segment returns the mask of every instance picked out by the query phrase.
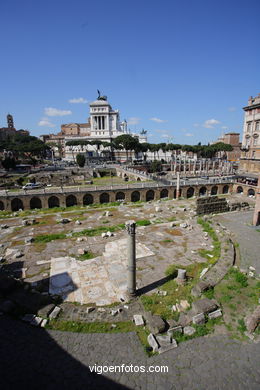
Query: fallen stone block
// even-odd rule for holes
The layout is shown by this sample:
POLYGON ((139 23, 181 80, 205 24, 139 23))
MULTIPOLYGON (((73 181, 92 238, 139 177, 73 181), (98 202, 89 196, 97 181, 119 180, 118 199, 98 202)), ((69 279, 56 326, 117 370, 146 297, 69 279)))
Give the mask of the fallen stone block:
POLYGON ((41 327, 45 327, 48 321, 47 319, 43 319, 40 325, 41 327))
POLYGON ((147 338, 147 340, 148 344, 152 347, 153 351, 154 352, 158 352, 159 348, 159 345, 155 337, 152 333, 150 333, 147 338))
POLYGON ((49 304, 44 307, 42 307, 39 311, 38 309, 38 313, 37 313, 39 317, 47 318, 52 311, 54 310, 55 306, 54 304, 49 304))
POLYGON ((82 224, 81 221, 77 220, 75 222, 76 225, 81 225, 82 224))
POLYGON ((162 346, 163 346, 171 344, 172 339, 170 335, 158 335, 159 336, 156 336, 157 341, 161 347, 162 346))
POLYGON ((205 322, 205 315, 202 313, 200 313, 198 314, 193 317, 192 316, 192 320, 193 324, 204 324, 205 322))
POLYGON ((144 315, 147 322, 147 326, 151 333, 156 334, 154 335, 164 332, 166 328, 166 324, 165 323, 161 317, 157 315, 153 315, 150 313, 145 313, 144 315))
POLYGON ((177 348, 177 343, 175 339, 172 339, 172 343, 171 344, 160 347, 158 351, 159 353, 160 354, 166 352, 175 348, 177 348))
POLYGON ((194 328, 190 326, 186 326, 185 328, 184 326, 183 332, 185 335, 189 335, 189 336, 193 335, 196 331, 195 328, 194 328))
POLYGON ((35 241, 36 240, 32 237, 29 237, 25 239, 25 243, 28 244, 26 243, 31 243, 35 241))
POLYGON ((254 311, 252 314, 248 315, 245 319, 245 324, 248 332, 250 333, 254 332, 254 331, 257 327, 260 322, 260 304, 254 311))
POLYGON ((49 318, 52 319, 53 319, 57 318, 61 310, 61 308, 57 306, 55 306, 55 307, 51 313, 49 314, 49 318))
POLYGON ((41 323, 43 319, 40 317, 35 316, 30 323, 31 325, 35 326, 39 326, 41 323))
POLYGON ((222 316, 222 312, 221 309, 218 309, 214 311, 209 313, 208 316, 209 319, 214 319, 219 317, 222 316))
POLYGON ((137 315, 139 314, 133 316, 133 318, 134 322, 136 326, 144 326, 144 321, 142 315, 137 315))
POLYGON ((211 300, 207 298, 204 298, 197 301, 193 302, 192 307, 193 311, 198 314, 201 313, 202 313, 206 314, 215 310, 219 307, 218 306, 214 300, 211 300))
POLYGON ((177 326, 170 328, 167 330, 167 334, 171 336, 173 336, 173 334, 178 333, 182 333, 183 331, 183 330, 182 326, 177 326))
POLYGON ((29 322, 29 323, 37 316, 34 314, 26 314, 20 319, 25 322, 29 322))

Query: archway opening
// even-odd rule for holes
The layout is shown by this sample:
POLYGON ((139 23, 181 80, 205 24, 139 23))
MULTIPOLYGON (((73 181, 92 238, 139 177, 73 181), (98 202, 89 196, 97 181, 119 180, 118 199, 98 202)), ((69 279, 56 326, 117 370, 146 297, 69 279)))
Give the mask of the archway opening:
POLYGON ((160 194, 160 198, 167 198, 168 196, 168 190, 166 189, 162 189, 164 190, 161 190, 160 194))
POLYGON ((22 203, 21 199, 17 198, 14 198, 11 202, 11 207, 12 211, 19 211, 20 209, 22 210, 24 209, 23 202, 22 203))
POLYGON ((86 205, 93 204, 93 196, 90 194, 85 194, 83 198, 83 205, 86 205))
POLYGON ((207 190, 205 186, 203 187, 201 187, 199 191, 199 196, 205 196, 207 192, 207 190))
POLYGON ((155 195, 153 190, 148 190, 146 193, 146 201, 149 201, 154 199, 154 195, 155 195))
POLYGON ((107 193, 102 193, 100 196, 100 203, 108 203, 109 201, 109 194, 107 193))
POLYGON ((70 207, 76 205, 77 205, 77 200, 76 196, 75 196, 71 194, 72 195, 68 195, 66 198, 66 207, 70 207))
POLYGON ((42 208, 42 204, 41 199, 37 197, 34 197, 30 199, 30 209, 40 209, 42 208))
POLYGON ((229 186, 228 185, 224 185, 223 190, 223 194, 227 194, 229 191, 229 186))
POLYGON ((139 191, 135 191, 133 192, 132 192, 131 196, 131 200, 132 202, 136 202, 140 200, 140 193, 139 191))
POLYGON ((125 199, 125 193, 123 192, 117 192, 116 195, 116 201, 120 201, 125 199))
POLYGON ((237 190, 236 192, 239 193, 243 193, 243 189, 240 185, 239 187, 238 185, 237 190))
POLYGON ((247 194, 249 195, 247 196, 255 196, 255 190, 250 188, 251 189, 249 189, 247 194))
POLYGON ((4 210, 5 208, 4 209, 4 204, 1 200, 0 203, 0 210, 4 210))
POLYGON ((48 204, 49 208, 59 207, 60 206, 60 202, 58 197, 54 196, 51 196, 48 200, 48 204))
POLYGON ((217 186, 213 186, 211 189, 211 195, 217 195, 218 191, 218 187, 217 186))
POLYGON ((190 198, 194 196, 194 188, 193 187, 189 187, 187 191, 187 198, 190 198))

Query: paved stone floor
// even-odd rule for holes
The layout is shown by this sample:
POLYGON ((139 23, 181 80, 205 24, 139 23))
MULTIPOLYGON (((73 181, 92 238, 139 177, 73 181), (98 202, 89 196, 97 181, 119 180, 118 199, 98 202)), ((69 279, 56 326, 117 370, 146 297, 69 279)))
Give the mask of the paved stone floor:
MULTIPOLYGON (((85 261, 81 261, 69 256, 51 259, 50 282, 49 292, 53 294, 58 294, 66 297, 65 301, 72 302, 78 302, 82 304, 95 303, 97 306, 108 305, 114 302, 120 302, 120 298, 124 296, 127 290, 126 280, 127 254, 127 238, 108 242, 105 246, 105 251, 101 256, 85 261)), ((139 259, 145 257, 155 255, 143 244, 137 242, 136 251, 137 265, 139 259)))
POLYGON ((51 331, 35 328, 1 315, 0 320, 0 365, 1 369, 0 382, 0 388, 5 390, 20 389, 103 389, 180 390, 258 390, 260 386, 260 343, 243 344, 220 336, 200 338, 183 343, 173 350, 149 359, 144 353, 135 333, 121 334, 82 334, 51 331), (91 373, 88 366, 96 365, 123 365, 144 366, 147 371, 150 366, 168 366, 168 373, 113 373, 101 375, 91 373))
POLYGON ((256 268, 256 273, 260 276, 260 232, 256 230, 256 227, 252 226, 253 212, 252 210, 248 211, 243 211, 228 213, 215 217, 218 220, 231 231, 234 235, 236 240, 239 244, 239 248, 241 256, 241 268, 247 269, 250 265, 256 268))

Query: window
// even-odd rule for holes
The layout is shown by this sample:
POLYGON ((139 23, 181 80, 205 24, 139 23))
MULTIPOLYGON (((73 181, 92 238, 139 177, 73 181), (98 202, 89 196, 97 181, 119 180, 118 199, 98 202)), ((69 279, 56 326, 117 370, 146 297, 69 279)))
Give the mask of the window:
POLYGON ((255 130, 258 131, 260 130, 260 122, 258 122, 260 121, 256 122, 255 130))
POLYGON ((247 125, 247 132, 251 132, 251 129, 252 125, 251 127, 252 123, 250 121, 247 125))

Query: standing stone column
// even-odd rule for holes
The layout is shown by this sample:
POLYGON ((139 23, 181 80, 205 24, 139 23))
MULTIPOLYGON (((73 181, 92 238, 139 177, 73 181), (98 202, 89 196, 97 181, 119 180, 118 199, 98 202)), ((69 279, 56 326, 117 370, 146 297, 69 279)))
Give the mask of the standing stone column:
POLYGON ((127 274, 127 289, 128 295, 133 298, 136 294, 136 250, 135 233, 136 225, 135 221, 130 220, 125 223, 126 229, 128 234, 127 239, 127 253, 128 257, 127 274))
POLYGON ((200 160, 200 165, 199 170, 200 176, 202 172, 202 160, 200 160))
POLYGON ((215 174, 215 161, 213 161, 213 169, 212 167, 213 171, 214 176, 215 174))
POLYGON ((177 172, 177 176, 176 191, 176 198, 177 200, 180 196, 180 172, 177 172))

